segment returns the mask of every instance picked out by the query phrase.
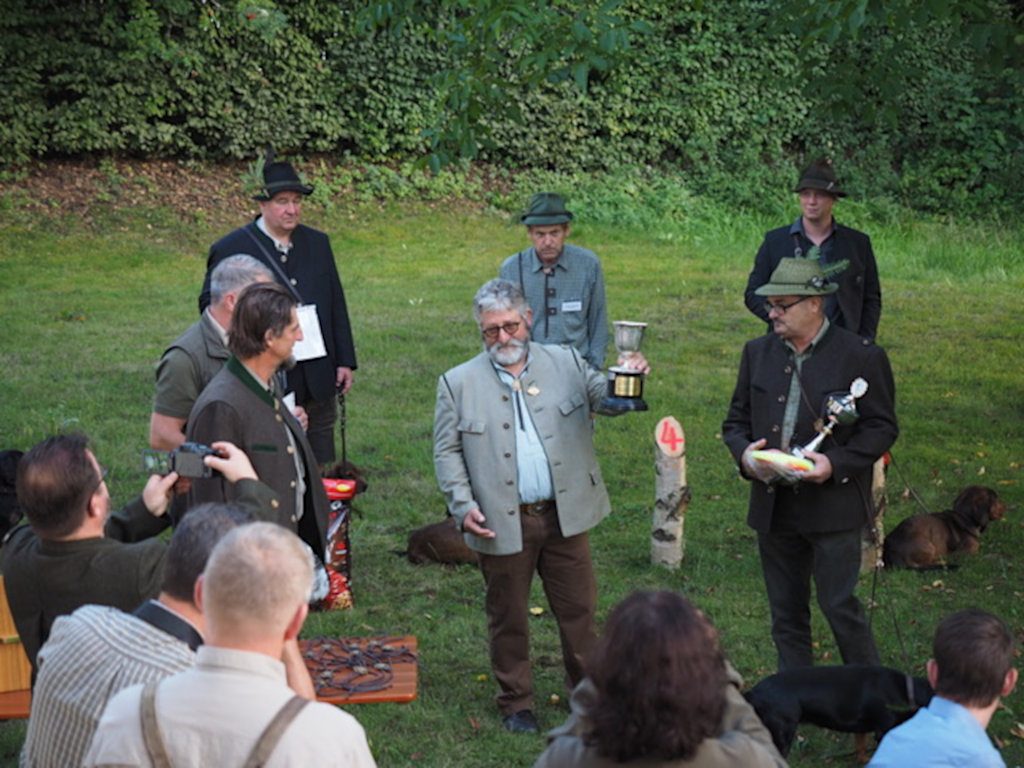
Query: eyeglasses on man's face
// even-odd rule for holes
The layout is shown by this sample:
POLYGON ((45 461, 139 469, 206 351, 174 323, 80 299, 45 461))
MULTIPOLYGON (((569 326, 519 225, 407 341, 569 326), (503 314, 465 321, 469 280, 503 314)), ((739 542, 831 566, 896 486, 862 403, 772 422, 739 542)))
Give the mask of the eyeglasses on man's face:
POLYGON ((773 303, 767 300, 764 304, 765 311, 769 314, 774 310, 782 314, 783 314, 794 306, 812 297, 810 296, 804 296, 787 304, 779 303, 773 303))
POLYGON ((514 321, 484 328, 480 331, 484 339, 491 341, 498 339, 500 332, 503 331, 510 336, 514 336, 522 325, 522 321, 514 321))

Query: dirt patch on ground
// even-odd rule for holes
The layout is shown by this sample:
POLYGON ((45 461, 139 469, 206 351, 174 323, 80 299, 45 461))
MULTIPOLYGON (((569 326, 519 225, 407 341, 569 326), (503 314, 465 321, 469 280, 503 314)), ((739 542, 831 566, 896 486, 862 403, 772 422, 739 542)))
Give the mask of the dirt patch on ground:
MULTIPOLYGON (((0 175, 0 211, 18 210, 40 218, 71 218, 87 226, 104 215, 124 209, 161 208, 179 215, 183 221, 236 222, 251 216, 257 210, 255 202, 243 191, 248 166, 244 163, 204 164, 187 161, 161 160, 121 160, 104 158, 80 160, 51 160, 31 164, 0 175)), ((485 166, 474 165, 466 173, 476 190, 487 190, 481 199, 471 200, 457 195, 445 200, 427 199, 419 201, 429 208, 461 209, 478 211, 487 207, 486 198, 507 193, 513 184, 507 174, 495 174, 485 166)), ((385 202, 366 195, 365 188, 357 196, 351 182, 337 190, 339 205, 381 204, 385 202)), ((331 167, 329 160, 319 164, 314 157, 309 166, 331 167)))
POLYGON ((105 159, 100 161, 49 161, 28 166, 0 181, 0 196, 9 206, 39 214, 56 214, 88 220, 97 212, 126 207, 160 207, 179 211, 186 217, 201 213, 212 218, 237 219, 253 210, 254 204, 241 191, 244 165, 202 165, 172 161, 121 161, 105 159))

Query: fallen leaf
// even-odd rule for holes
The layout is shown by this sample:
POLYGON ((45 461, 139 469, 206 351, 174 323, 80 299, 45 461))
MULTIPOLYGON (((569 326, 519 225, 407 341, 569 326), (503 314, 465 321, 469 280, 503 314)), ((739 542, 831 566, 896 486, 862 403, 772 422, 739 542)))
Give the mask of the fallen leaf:
POLYGON ((555 705, 559 704, 561 700, 559 694, 551 694, 549 700, 550 704, 555 705))
POLYGON ((529 609, 530 614, 534 616, 539 616, 544 613, 544 609, 539 606, 534 606, 529 609))

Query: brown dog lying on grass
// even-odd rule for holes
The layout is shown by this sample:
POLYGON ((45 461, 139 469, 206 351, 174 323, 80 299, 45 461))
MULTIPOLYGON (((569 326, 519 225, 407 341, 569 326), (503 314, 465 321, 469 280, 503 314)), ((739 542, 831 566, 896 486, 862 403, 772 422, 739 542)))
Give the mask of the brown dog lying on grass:
POLYGON ((1005 506, 993 489, 981 486, 969 486, 962 491, 954 502, 952 510, 936 513, 914 515, 903 520, 884 540, 883 561, 886 567, 920 569, 934 568, 944 565, 946 556, 957 553, 975 554, 980 548, 979 538, 991 521, 1003 519, 1005 506))
POLYGON ((411 532, 408 538, 407 551, 398 553, 406 556, 411 563, 418 564, 433 562, 450 565, 469 564, 478 564, 477 554, 467 546, 457 526, 454 518, 449 517, 442 521, 424 526, 411 532))

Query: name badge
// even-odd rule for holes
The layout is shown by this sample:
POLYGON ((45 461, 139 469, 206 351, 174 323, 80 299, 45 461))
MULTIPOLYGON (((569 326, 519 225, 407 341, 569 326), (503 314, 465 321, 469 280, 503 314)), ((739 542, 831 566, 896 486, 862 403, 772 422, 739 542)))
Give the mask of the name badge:
POLYGON ((582 311, 582 301, 577 300, 575 301, 564 301, 561 306, 561 310, 563 313, 572 312, 578 312, 582 311))
POLYGON ((315 305, 303 305, 298 307, 297 312, 298 318, 304 339, 296 343, 293 349, 294 356, 299 362, 326 356, 326 349, 322 335, 315 305))

